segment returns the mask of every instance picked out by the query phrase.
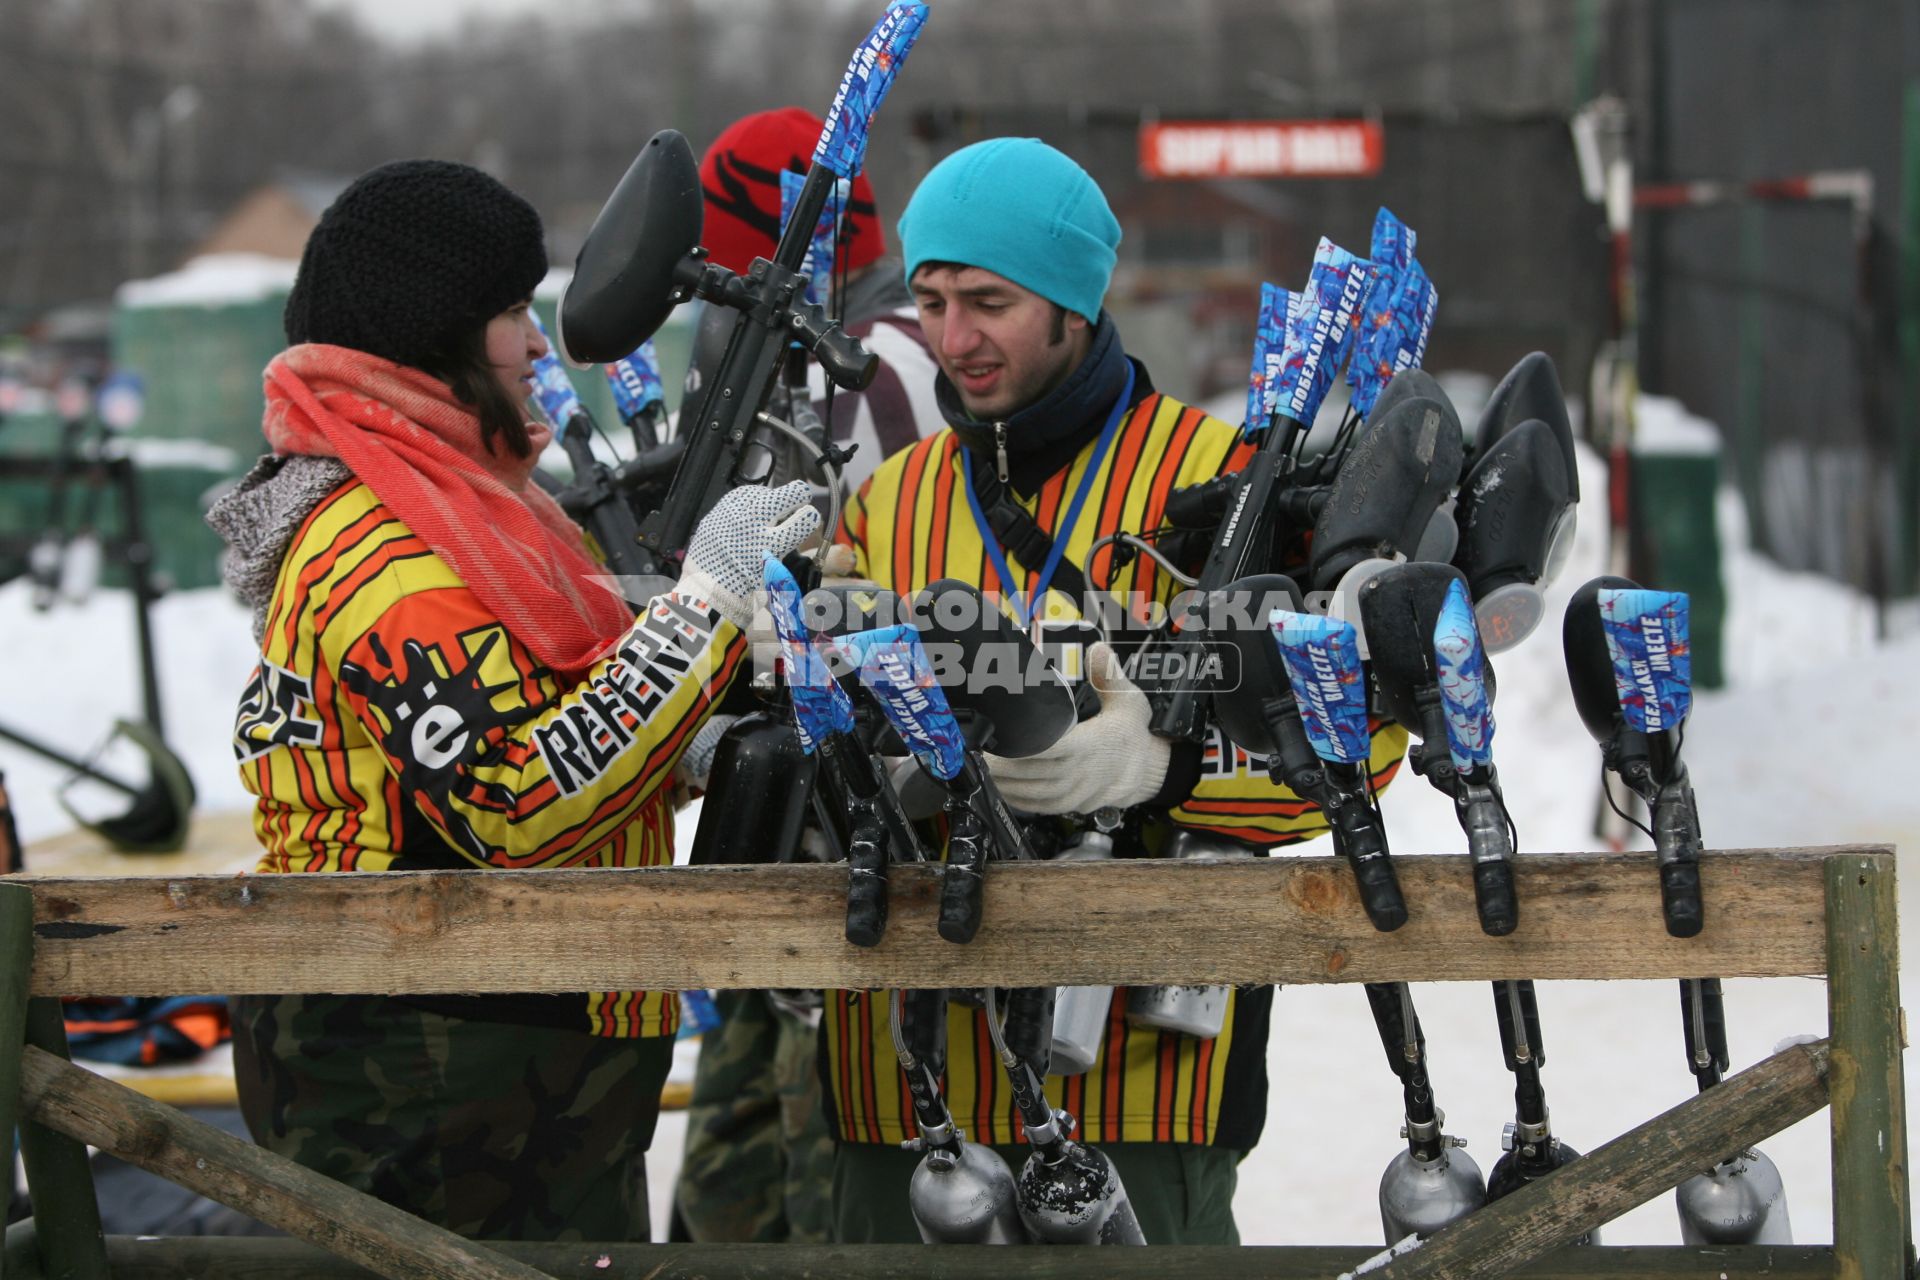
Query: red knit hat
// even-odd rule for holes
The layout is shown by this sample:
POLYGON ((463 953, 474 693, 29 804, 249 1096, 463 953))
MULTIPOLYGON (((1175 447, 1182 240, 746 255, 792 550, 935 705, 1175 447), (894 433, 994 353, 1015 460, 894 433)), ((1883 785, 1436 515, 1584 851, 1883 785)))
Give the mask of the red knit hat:
MULTIPOLYGON (((706 211, 702 241, 714 262, 737 272, 745 272, 755 257, 771 258, 777 246, 781 205, 779 171, 806 172, 823 126, 821 119, 796 105, 746 116, 725 129, 708 149, 699 166, 706 211)), ((871 184, 863 173, 851 183, 849 206, 842 220, 841 257, 846 271, 858 270, 878 259, 886 250, 885 235, 876 211, 871 184)))

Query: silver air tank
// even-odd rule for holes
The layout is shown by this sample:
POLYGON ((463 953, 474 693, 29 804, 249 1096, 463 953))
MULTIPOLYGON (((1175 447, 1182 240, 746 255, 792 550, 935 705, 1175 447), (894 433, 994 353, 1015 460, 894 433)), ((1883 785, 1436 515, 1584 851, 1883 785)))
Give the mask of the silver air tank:
POLYGON ((1061 1140, 1052 1151, 1038 1150, 1027 1160, 1020 1175, 1017 1198, 1021 1220, 1039 1243, 1082 1245, 1145 1245, 1146 1240, 1117 1171, 1103 1151, 1069 1140, 1061 1140))
POLYGON ((911 1176, 909 1191, 910 1208, 925 1244, 1023 1244, 1029 1241, 1015 1203, 1014 1178, 1003 1158, 989 1146, 967 1142, 956 1134, 948 1145, 929 1149, 911 1176))
POLYGON ((1426 1238, 1486 1204, 1485 1180, 1476 1162, 1461 1149, 1457 1140, 1447 1139, 1438 1157, 1425 1161, 1406 1149, 1400 1152, 1384 1172, 1379 1187, 1379 1204, 1386 1241, 1391 1245, 1410 1234, 1426 1238))
POLYGON ((1753 1148, 1721 1163, 1708 1172, 1681 1182, 1675 1193, 1685 1245, 1792 1244, 1792 1235, 1782 1177, 1773 1162, 1759 1150, 1753 1148))

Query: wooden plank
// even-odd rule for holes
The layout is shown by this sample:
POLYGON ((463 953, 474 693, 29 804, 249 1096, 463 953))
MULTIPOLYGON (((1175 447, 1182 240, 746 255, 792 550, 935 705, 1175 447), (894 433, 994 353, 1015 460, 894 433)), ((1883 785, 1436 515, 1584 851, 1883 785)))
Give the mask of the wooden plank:
POLYGON ((1832 1120, 1834 1243, 1839 1276, 1846 1280, 1905 1274, 1910 1238, 1907 1156, 1901 1052, 1897 904, 1893 859, 1885 855, 1837 858, 1827 864, 1832 1120))
POLYGON ((1308 982, 1821 975, 1825 958, 1823 850, 1710 853, 1705 881, 1707 929, 1695 939, 1672 939, 1663 930, 1652 855, 1526 855, 1517 861, 1521 927, 1504 939, 1480 932, 1466 859, 1453 856, 1401 857, 1399 873, 1412 918, 1400 931, 1379 935, 1366 923, 1345 864, 1324 857, 1215 863, 997 864, 988 873, 983 929, 972 943, 957 947, 936 936, 937 869, 918 865, 892 869, 892 920, 881 946, 861 950, 843 941, 845 869, 805 866, 36 880, 35 993, 52 995, 271 992, 410 993, 685 988, 1308 982))
MULTIPOLYGON (((1099 1250, 905 1245, 835 1246, 500 1243, 499 1251, 561 1280, 1027 1280, 1074 1276, 1140 1280, 1204 1280, 1261 1277, 1270 1280, 1326 1280, 1363 1263, 1375 1251, 1369 1247, 1331 1246, 1197 1247, 1099 1250)), ((1669 1246, 1565 1250, 1510 1273, 1521 1280, 1657 1280, 1662 1277, 1726 1280, 1831 1280, 1832 1250, 1822 1246, 1689 1248, 1669 1246)), ((110 1238, 109 1253, 116 1280, 356 1280, 370 1273, 295 1240, 205 1237, 157 1239, 110 1238)))
POLYGON ((1416 1250, 1370 1274, 1371 1280, 1463 1280, 1504 1275, 1519 1265, 1562 1246, 1698 1172, 1817 1111, 1827 1100, 1828 1047, 1825 1042, 1793 1046, 1645 1123, 1543 1179, 1493 1203, 1440 1232, 1416 1250))
MULTIPOLYGON (((36 1250, 46 1274, 65 1280, 108 1280, 109 1270, 103 1243, 103 1232, 92 1170, 85 1144, 25 1118, 19 1128, 20 1149, 34 1210, 36 1250)), ((65 1062, 68 1049, 60 1002, 43 996, 29 1000, 26 1031, 27 1043, 65 1062)))
POLYGON ((97 1147, 183 1187, 220 1202, 395 1280, 539 1280, 540 1272, 185 1115, 30 1046, 22 1057, 22 1110, 45 1126, 97 1147))

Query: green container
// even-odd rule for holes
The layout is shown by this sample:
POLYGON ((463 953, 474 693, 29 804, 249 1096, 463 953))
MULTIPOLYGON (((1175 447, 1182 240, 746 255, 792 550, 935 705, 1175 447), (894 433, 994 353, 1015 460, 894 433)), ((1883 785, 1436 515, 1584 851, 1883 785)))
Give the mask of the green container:
POLYGON ((1721 571, 1721 550, 1715 510, 1720 479, 1720 455, 1709 452, 1661 452, 1637 453, 1633 459, 1632 483, 1642 586, 1688 593, 1692 682, 1696 688, 1715 689, 1725 686, 1724 638, 1727 598, 1721 571))

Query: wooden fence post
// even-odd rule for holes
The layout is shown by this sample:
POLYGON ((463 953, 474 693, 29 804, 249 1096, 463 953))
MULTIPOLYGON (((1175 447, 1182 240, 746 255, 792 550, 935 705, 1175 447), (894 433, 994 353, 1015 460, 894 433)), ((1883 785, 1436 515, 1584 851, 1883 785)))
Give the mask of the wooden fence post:
POLYGON ((1842 1280, 1871 1280, 1908 1275, 1910 1230, 1904 1106, 1895 873, 1891 855, 1847 855, 1830 857, 1826 863, 1834 1235, 1837 1275, 1842 1280))
POLYGON ((16 884, 0 884, 0 1135, 4 1135, 10 1164, 20 1107, 21 1062, 25 1046, 25 1024, 31 978, 34 899, 30 891, 16 884))
MULTIPOLYGON (((19 1125, 21 1149, 33 1204, 34 1241, 42 1264, 42 1274, 57 1280, 108 1280, 110 1275, 96 1192, 85 1144, 54 1131, 23 1115, 19 1125)), ((66 1061, 69 1054, 59 1000, 40 996, 27 1003, 26 1043, 66 1061)))

